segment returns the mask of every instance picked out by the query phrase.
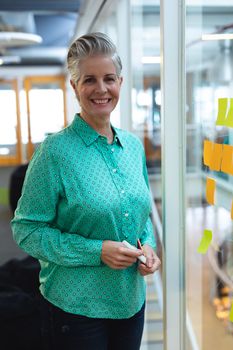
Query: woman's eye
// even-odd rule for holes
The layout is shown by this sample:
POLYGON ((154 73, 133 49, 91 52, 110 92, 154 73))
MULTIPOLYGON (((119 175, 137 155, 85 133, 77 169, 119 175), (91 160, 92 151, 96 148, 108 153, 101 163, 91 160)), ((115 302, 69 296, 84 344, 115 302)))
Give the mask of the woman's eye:
POLYGON ((115 80, 115 78, 113 77, 109 77, 105 79, 109 82, 114 82, 115 80))
POLYGON ((84 80, 84 83, 91 83, 95 80, 92 78, 88 78, 84 80))

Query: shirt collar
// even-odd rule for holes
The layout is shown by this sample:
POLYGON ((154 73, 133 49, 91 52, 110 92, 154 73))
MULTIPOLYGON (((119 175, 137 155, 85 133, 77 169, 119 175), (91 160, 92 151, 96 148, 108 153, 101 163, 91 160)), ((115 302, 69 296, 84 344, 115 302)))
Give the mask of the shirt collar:
MULTIPOLYGON (((83 140, 87 146, 89 146, 96 141, 101 135, 96 131, 85 121, 79 116, 81 115, 77 113, 72 123, 72 127, 75 131, 83 140)), ((122 138, 114 127, 111 125, 112 128, 114 132, 114 142, 115 142, 119 143, 121 147, 123 147, 122 138)))

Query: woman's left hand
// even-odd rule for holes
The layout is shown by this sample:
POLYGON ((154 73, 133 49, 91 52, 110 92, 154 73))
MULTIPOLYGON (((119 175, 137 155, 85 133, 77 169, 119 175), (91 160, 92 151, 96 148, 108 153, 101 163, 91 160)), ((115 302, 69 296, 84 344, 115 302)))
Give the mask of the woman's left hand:
POLYGON ((138 268, 139 271, 142 276, 147 276, 145 275, 153 274, 159 267, 161 263, 160 259, 158 257, 154 251, 152 247, 147 244, 146 244, 144 245, 143 246, 143 250, 144 254, 146 257, 146 265, 142 263, 139 263, 138 268))

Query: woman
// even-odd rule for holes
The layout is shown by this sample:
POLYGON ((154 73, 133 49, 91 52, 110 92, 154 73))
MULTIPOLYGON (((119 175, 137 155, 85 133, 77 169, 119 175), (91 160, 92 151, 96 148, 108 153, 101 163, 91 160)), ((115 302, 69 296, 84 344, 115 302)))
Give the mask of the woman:
POLYGON ((121 71, 121 62, 114 45, 108 37, 101 33, 91 33, 76 40, 70 47, 67 58, 69 71, 71 76, 71 83, 81 108, 80 114, 76 114, 72 124, 58 133, 48 137, 34 154, 28 169, 21 198, 12 223, 14 237, 20 247, 33 256, 39 259, 41 265, 40 280, 40 289, 52 320, 53 332, 51 349, 108 350, 121 349, 134 350, 139 349, 143 330, 145 302, 145 285, 144 276, 153 273, 161 263, 155 253, 156 246, 150 218, 150 199, 143 147, 140 141, 132 134, 113 127, 110 122, 110 116, 118 101, 122 82, 121 71), (143 254, 141 249, 131 250, 121 242, 125 240, 135 247, 139 238, 146 258, 146 264, 139 263, 137 258, 143 254))

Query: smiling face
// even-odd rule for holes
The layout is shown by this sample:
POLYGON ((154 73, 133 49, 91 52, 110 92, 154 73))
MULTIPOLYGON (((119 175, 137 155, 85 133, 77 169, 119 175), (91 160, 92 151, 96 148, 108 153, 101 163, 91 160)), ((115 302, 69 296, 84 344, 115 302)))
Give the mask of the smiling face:
POLYGON ((109 120, 111 113, 115 107, 119 99, 120 88, 122 81, 122 77, 118 77, 116 74, 116 69, 111 58, 110 57, 98 55, 99 56, 91 56, 82 61, 81 62, 79 67, 80 71, 80 78, 76 84, 71 82, 81 107, 81 115, 87 122, 96 120, 101 118, 104 120, 109 120))

